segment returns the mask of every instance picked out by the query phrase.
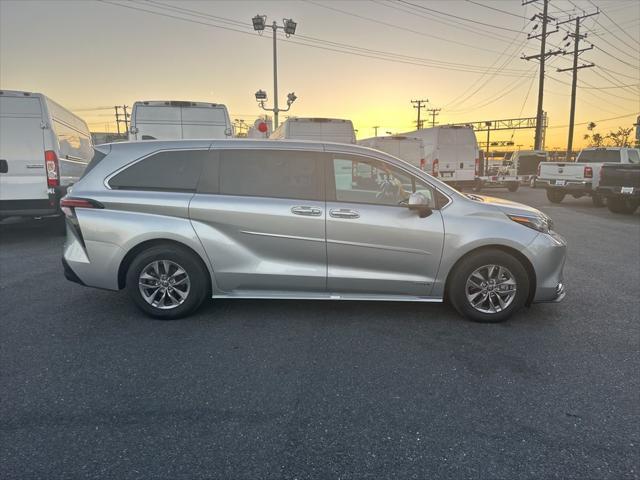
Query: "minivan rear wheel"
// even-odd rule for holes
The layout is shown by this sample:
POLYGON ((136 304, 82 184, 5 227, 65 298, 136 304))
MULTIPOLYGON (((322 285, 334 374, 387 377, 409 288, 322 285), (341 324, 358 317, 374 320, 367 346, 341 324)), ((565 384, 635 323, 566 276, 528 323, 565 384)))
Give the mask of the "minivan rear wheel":
POLYGON ((529 294, 530 284, 528 275, 525 268, 519 260, 509 253, 496 249, 478 251, 463 259, 455 268, 448 283, 448 296, 455 309, 466 318, 476 322, 489 323, 500 322, 506 320, 516 311, 524 306, 529 294))
POLYGON ((208 291, 208 279, 206 270, 199 259, 192 253, 182 247, 171 245, 161 245, 152 247, 139 253, 131 263, 126 276, 126 290, 136 305, 143 311, 154 318, 170 320, 180 318, 195 312, 202 303, 208 291))

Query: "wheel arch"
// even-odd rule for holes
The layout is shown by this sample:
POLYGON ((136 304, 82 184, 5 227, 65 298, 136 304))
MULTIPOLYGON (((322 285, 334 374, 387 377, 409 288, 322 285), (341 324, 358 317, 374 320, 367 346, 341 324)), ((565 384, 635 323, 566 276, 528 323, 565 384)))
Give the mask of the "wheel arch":
POLYGON ((444 297, 448 298, 450 280, 461 262, 470 256, 483 251, 494 250, 498 250, 511 255, 517 259, 524 267, 529 279, 529 284, 530 286, 526 302, 526 306, 530 306, 535 296, 537 284, 537 280, 535 270, 529 259, 521 252, 514 248, 505 245, 495 244, 493 245, 484 245, 473 249, 467 252, 459 258, 456 261, 449 271, 445 282, 444 297))
POLYGON ((211 281, 211 272, 207 265, 206 260, 197 252, 185 243, 173 239, 161 238, 143 241, 132 247, 125 255, 120 263, 118 270, 118 287, 120 290, 124 288, 126 284, 126 277, 128 269, 135 258, 139 253, 149 248, 164 245, 178 247, 188 251, 199 261, 207 273, 208 287, 210 293, 212 288, 211 281))

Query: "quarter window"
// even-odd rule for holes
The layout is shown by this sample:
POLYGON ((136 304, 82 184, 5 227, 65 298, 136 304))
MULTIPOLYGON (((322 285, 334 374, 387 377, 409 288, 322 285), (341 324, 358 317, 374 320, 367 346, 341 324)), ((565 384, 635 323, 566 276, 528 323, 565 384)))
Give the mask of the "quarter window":
POLYGON ((251 196, 313 200, 323 200, 324 196, 322 184, 323 178, 321 166, 316 154, 312 152, 294 151, 235 150, 220 152, 220 194, 232 195, 251 196))
POLYGON ((165 151, 154 154, 130 166, 110 179, 109 186, 114 189, 133 190, 149 190, 186 192, 195 191, 204 160, 210 153, 206 150, 194 150, 190 151, 165 151))
POLYGON ((640 155, 638 150, 630 149, 628 152, 629 161, 630 163, 639 164, 640 162, 640 155))
POLYGON ((337 201, 353 203, 362 203, 395 206, 402 205, 407 202, 411 193, 418 192, 423 194, 431 205, 435 206, 433 189, 424 182, 414 176, 386 163, 377 160, 360 157, 353 157, 349 158, 333 158, 333 171, 335 182, 335 193, 337 201))

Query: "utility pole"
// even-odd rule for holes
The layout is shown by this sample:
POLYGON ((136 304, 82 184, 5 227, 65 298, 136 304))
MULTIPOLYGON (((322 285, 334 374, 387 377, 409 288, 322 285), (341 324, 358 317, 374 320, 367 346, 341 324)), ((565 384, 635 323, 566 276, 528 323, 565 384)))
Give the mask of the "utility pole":
POLYGON ((126 129, 126 132, 130 131, 129 130, 129 119, 130 115, 127 112, 128 106, 126 105, 125 105, 122 107, 124 112, 124 121, 126 129))
POLYGON ((421 112, 422 108, 426 108, 426 103, 428 103, 428 99, 422 99, 420 100, 412 100, 409 102, 413 104, 413 108, 417 109, 417 114, 416 129, 422 129, 421 112))
POLYGON ((114 106, 115 111, 116 123, 118 135, 120 135, 121 134, 120 129, 120 121, 119 106, 114 106))
POLYGON ((573 19, 570 19, 556 24, 559 25, 575 21, 574 33, 568 33, 564 40, 570 37, 574 39, 573 64, 571 68, 557 69, 557 72, 572 71, 572 85, 571 96, 570 115, 567 146, 566 159, 568 161, 572 151, 573 145, 574 126, 575 120, 575 110, 577 83, 578 69, 594 67, 593 63, 578 65, 579 56, 582 52, 593 49, 593 45, 587 48, 579 49, 580 40, 586 38, 587 34, 580 34, 580 25, 581 19, 596 15, 600 12, 599 11, 589 14, 584 14, 573 19))
MULTIPOLYGON (((543 10, 542 14, 535 14, 530 20, 540 19, 542 24, 542 30, 540 34, 528 34, 528 39, 540 38, 541 42, 540 52, 538 55, 524 56, 520 57, 525 60, 538 59, 540 63, 539 72, 539 83, 538 98, 536 118, 536 125, 534 145, 534 149, 541 150, 543 133, 543 102, 544 90, 545 68, 545 61, 547 57, 564 53, 563 50, 552 51, 546 52, 546 40, 547 36, 558 31, 558 29, 550 32, 546 29, 549 22, 556 20, 548 15, 549 0, 542 0, 543 4, 543 10)), ((540 1, 538 0, 526 0, 522 2, 522 6, 540 1)), ((534 28, 537 29, 537 24, 534 28)))
POLYGON ((379 126, 375 126, 371 127, 373 128, 375 133, 374 134, 375 137, 379 136, 378 135, 378 129, 381 127, 379 126))
POLYGON ((432 118, 431 123, 432 129, 438 122, 435 121, 435 117, 438 115, 441 110, 441 108, 429 108, 431 109, 427 109, 432 118))

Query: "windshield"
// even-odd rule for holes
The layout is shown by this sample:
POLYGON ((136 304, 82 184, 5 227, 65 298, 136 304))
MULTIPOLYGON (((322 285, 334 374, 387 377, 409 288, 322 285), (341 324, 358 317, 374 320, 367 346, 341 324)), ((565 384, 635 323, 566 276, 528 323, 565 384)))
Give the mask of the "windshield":
POLYGON ((620 150, 583 150, 579 155, 576 162, 589 163, 600 163, 607 162, 620 163, 621 159, 620 150))

